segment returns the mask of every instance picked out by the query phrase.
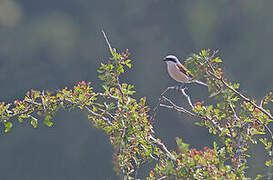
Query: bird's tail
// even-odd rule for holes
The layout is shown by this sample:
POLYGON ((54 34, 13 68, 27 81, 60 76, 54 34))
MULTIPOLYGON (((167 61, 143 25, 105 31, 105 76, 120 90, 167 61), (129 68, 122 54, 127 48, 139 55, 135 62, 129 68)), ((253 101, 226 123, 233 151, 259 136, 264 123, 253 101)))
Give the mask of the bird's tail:
POLYGON ((194 83, 196 83, 207 87, 209 86, 205 83, 197 80, 192 80, 189 82, 194 83))

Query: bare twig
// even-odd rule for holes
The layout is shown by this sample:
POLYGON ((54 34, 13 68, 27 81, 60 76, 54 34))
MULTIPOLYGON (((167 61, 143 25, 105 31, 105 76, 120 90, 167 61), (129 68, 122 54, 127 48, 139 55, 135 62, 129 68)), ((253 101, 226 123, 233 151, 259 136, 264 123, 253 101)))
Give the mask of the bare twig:
MULTIPOLYGON (((78 102, 76 102, 66 98, 60 98, 61 101, 66 101, 70 103, 71 104, 80 106, 87 110, 89 113, 93 115, 101 118, 109 125, 114 125, 109 119, 93 111, 86 105, 82 104, 78 102)), ((65 94, 62 95, 69 97, 67 98, 73 98, 65 94)), ((59 93, 62 93, 60 90, 59 93)))
POLYGON ((205 83, 198 80, 192 80, 189 82, 194 83, 196 83, 207 87, 209 86, 205 83))
POLYGON ((105 32, 104 31, 103 29, 102 32, 102 33, 106 42, 108 46, 109 50, 113 51, 113 50, 109 41, 107 37, 105 32))
POLYGON ((25 99, 24 101, 30 103, 31 104, 38 105, 40 104, 29 99, 25 99))
MULTIPOLYGON (((90 113, 95 116, 102 118, 108 125, 114 125, 109 119, 99 114, 98 114, 90 109, 88 106, 84 105, 83 107, 90 113)), ((80 103, 79 105, 81 105, 80 103)))
POLYGON ((157 145, 164 153, 165 151, 165 153, 167 156, 168 157, 173 161, 176 162, 176 158, 172 155, 165 145, 158 140, 151 136, 149 136, 153 143, 157 145))
MULTIPOLYGON (((167 87, 161 94, 158 100, 158 102, 156 106, 153 110, 153 114, 152 119, 154 119, 157 113, 158 109, 159 106, 163 106, 165 105, 161 104, 162 100, 166 100, 167 98, 163 96, 170 90, 177 89, 179 88, 176 86, 170 86, 172 87, 167 87)), ((189 104, 192 108, 193 109, 194 107, 191 101, 190 96, 186 94, 185 89, 185 87, 183 88, 178 89, 182 92, 182 93, 187 99, 189 104)), ((174 108, 176 108, 175 106, 174 108)))
POLYGON ((162 100, 162 96, 166 95, 164 94, 166 93, 170 90, 172 89, 176 89, 176 86, 171 86, 173 87, 167 87, 161 94, 158 100, 157 104, 153 110, 153 115, 151 116, 152 118, 151 117, 152 121, 155 117, 157 113, 158 109, 158 107, 159 107, 162 100))
POLYGON ((239 120, 239 118, 236 113, 235 109, 234 109, 232 104, 230 103, 229 102, 229 106, 231 109, 235 118, 237 119, 235 120, 239 120))
POLYGON ((183 95, 187 98, 188 102, 192 109, 194 109, 194 107, 191 101, 190 96, 186 94, 185 89, 186 88, 182 88, 181 91, 183 95))
POLYGON ((126 131, 126 127, 124 122, 125 121, 121 120, 123 127, 122 133, 121 137, 120 144, 119 154, 122 154, 123 149, 122 146, 126 131))
POLYGON ((265 99, 265 95, 261 100, 260 105, 258 106, 262 107, 265 99))
POLYGON ((174 109, 178 111, 183 111, 181 112, 187 113, 192 116, 195 117, 196 115, 196 114, 190 111, 189 111, 182 107, 178 106, 169 99, 164 96, 161 98, 163 99, 172 105, 173 106, 169 106, 162 104, 160 104, 160 106, 174 109))
POLYGON ((161 92, 161 98, 167 91, 178 88, 175 86, 170 86, 172 87, 167 87, 163 92, 162 94, 161 92))
POLYGON ((120 83, 119 78, 120 77, 116 76, 117 84, 120 92, 123 98, 124 95, 121 84, 120 83))
MULTIPOLYGON (((205 120, 209 120, 213 125, 219 132, 220 134, 222 131, 222 127, 220 127, 220 126, 214 119, 209 117, 210 116, 203 116, 199 114, 192 112, 180 106, 178 106, 169 99, 165 97, 163 97, 164 100, 171 104, 171 106, 166 105, 162 104, 161 105, 161 106, 169 108, 174 109, 180 112, 183 112, 193 117, 195 117, 205 120)), ((227 134, 228 137, 232 136, 228 134, 227 134)))
POLYGON ((35 110, 36 107, 31 107, 33 108, 27 109, 26 110, 16 113, 12 112, 14 113, 8 117, 11 118, 17 117, 21 115, 26 114, 30 112, 35 110))
POLYGON ((102 93, 97 93, 93 95, 96 96, 100 96, 106 98, 112 98, 116 100, 120 99, 119 98, 110 94, 111 93, 106 94, 102 93))
MULTIPOLYGON (((102 33, 107 44, 109 49, 111 52, 115 51, 115 49, 113 49, 107 37, 105 32, 104 31, 103 29, 102 32, 102 33)), ((119 81, 119 79, 118 75, 116 75, 117 85, 121 94, 122 94, 122 97, 124 95, 121 85, 119 81)))
POLYGON ((163 176, 158 179, 158 180, 162 180, 167 179, 167 176, 163 176))
MULTIPOLYGON (((153 159, 157 161, 159 160, 159 159, 155 157, 151 154, 149 152, 149 156, 153 159)), ((146 146, 144 146, 140 143, 141 147, 147 152, 149 151, 144 147, 146 146)))

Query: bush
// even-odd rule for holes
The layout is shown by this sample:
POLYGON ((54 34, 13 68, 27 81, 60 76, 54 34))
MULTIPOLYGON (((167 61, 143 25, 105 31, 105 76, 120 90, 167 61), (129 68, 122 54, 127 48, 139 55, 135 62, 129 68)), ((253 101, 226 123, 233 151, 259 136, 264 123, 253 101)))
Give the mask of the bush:
MULTIPOLYGON (((134 99, 135 87, 119 80, 120 75, 132 66, 128 50, 121 53, 112 48, 104 33, 111 55, 107 62, 101 65, 98 71, 104 91, 100 92, 94 90, 91 83, 82 81, 72 88, 66 88, 53 92, 32 90, 26 93, 25 99, 17 100, 9 104, 1 102, 0 107, 1 122, 5 125, 4 133, 9 132, 15 119, 21 122, 28 120, 35 129, 38 122, 38 116, 44 118, 43 122, 48 126, 53 126, 52 118, 60 108, 69 109, 77 108, 88 112, 88 118, 92 120, 94 126, 105 131, 108 135, 114 150, 113 160, 115 165, 114 169, 122 179, 138 179, 138 169, 145 163, 154 161, 155 165, 150 171, 146 179, 247 179, 245 171, 247 167, 249 145, 261 141, 268 153, 269 157, 265 164, 272 169, 273 164, 272 155, 272 145, 273 135, 271 130, 268 126, 273 120, 267 105, 273 101, 273 93, 269 92, 260 102, 239 92, 239 83, 229 82, 225 77, 221 67, 222 60, 217 55, 217 51, 203 50, 198 54, 192 54, 186 61, 186 65, 197 80, 201 78, 206 80, 211 98, 215 99, 214 104, 204 105, 204 102, 191 103, 190 97, 181 88, 182 95, 186 96, 191 109, 176 105, 172 100, 165 96, 165 92, 177 87, 168 87, 159 98, 157 106, 152 110, 146 103, 146 98, 134 99), (170 151, 156 135, 153 129, 153 122, 160 107, 177 110, 198 119, 197 125, 205 127, 212 133, 218 136, 221 144, 214 143, 212 148, 205 147, 201 150, 191 149, 188 144, 184 143, 180 137, 176 139, 178 151, 170 151)), ((257 179, 263 176, 258 175, 257 179)))

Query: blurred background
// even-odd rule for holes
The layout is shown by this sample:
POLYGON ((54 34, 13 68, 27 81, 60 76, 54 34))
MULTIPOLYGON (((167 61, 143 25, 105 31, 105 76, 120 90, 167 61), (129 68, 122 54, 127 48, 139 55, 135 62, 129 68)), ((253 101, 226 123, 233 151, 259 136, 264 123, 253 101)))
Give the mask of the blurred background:
MULTIPOLYGON (((238 1, 222 0, 215 1, 209 0, 148 0, 117 0, 113 1, 101 0, 46 0, 30 0, 26 1, 12 0, 0 0, 0 101, 11 102, 19 98, 23 98, 25 93, 32 88, 38 90, 46 89, 53 90, 67 86, 71 87, 79 81, 90 81, 99 89, 100 82, 97 78, 97 69, 101 62, 105 62, 109 54, 107 47, 100 30, 105 30, 113 46, 120 50, 129 49, 132 54, 133 69, 122 79, 135 85, 138 97, 146 96, 150 106, 154 107, 160 94, 167 86, 176 84, 167 74, 163 58, 166 54, 175 54, 182 60, 194 52, 198 52, 202 49, 219 49, 219 55, 224 59, 224 71, 230 79, 241 83, 241 89, 249 95, 259 99, 267 92, 273 88, 272 77, 273 62, 272 58, 273 46, 273 1, 259 0, 242 0, 238 1)), ((41 180, 54 179, 63 180, 86 179, 118 179, 113 171, 112 156, 113 150, 106 135, 101 131, 93 128, 85 113, 74 111, 70 112, 60 111, 55 118, 53 128, 47 128, 41 122, 36 130, 27 122, 18 125, 7 134, 0 138, 0 165, 1 179, 41 180)), ((162 139, 169 149, 176 150, 175 137, 180 137, 193 148, 199 149, 205 146, 211 146, 216 138, 204 128, 193 125, 193 119, 167 109, 161 108, 154 125, 158 137, 162 139)), ((267 169, 264 165, 265 154, 260 144, 251 149, 250 154, 257 153, 250 158, 248 173, 249 177, 254 177, 258 173, 266 173, 267 169)), ((192 85, 190 90, 193 101, 199 101, 207 97, 207 90, 203 87, 192 85)), ((185 105, 187 101, 176 92, 172 92, 168 95, 179 105, 185 105)))

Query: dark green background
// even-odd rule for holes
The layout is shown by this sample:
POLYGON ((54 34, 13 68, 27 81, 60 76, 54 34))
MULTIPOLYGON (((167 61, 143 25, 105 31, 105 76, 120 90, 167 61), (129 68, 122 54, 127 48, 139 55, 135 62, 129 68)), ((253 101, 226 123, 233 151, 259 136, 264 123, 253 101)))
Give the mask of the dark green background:
MULTIPOLYGON (((96 87, 101 83, 98 79, 96 70, 102 61, 106 61, 108 54, 107 47, 101 33, 101 28, 106 31, 113 46, 121 50, 129 49, 132 53, 133 68, 123 79, 135 85, 138 97, 147 96, 149 105, 154 106, 160 93, 168 86, 176 83, 167 76, 163 57, 168 54, 175 54, 181 59, 185 59, 190 53, 199 51, 206 48, 219 49, 225 65, 224 70, 229 78, 241 83, 241 87, 248 95, 260 98, 273 87, 272 81, 273 23, 273 1, 259 0, 216 0, 117 0, 113 1, 101 0, 0 0, 0 101, 11 102, 18 98, 23 98, 26 91, 32 88, 39 90, 46 89, 53 90, 67 86, 71 87, 80 80, 91 81, 96 87)), ((37 129, 32 128, 28 122, 18 124, 7 134, 0 138, 0 179, 40 180, 55 179, 61 180, 88 179, 117 179, 112 169, 112 149, 106 135, 101 131, 93 128, 85 113, 63 111, 56 114, 54 128, 47 128, 41 123, 37 129)), ((171 149, 176 149, 175 142, 175 137, 179 136, 186 142, 197 148, 211 145, 215 137, 207 132, 206 128, 196 127, 188 117, 165 109, 161 109, 154 124, 157 134, 166 144, 171 149)), ((251 152, 258 152, 256 157, 252 157, 250 162, 249 177, 261 172, 265 174, 267 170, 263 164, 265 156, 262 148, 253 148, 251 152)), ((190 91, 194 101, 202 100, 207 94, 207 90, 203 87, 192 85, 190 91)), ((179 105, 185 105, 185 100, 177 91, 171 94, 179 105)))

